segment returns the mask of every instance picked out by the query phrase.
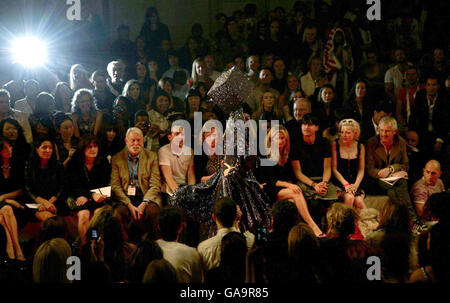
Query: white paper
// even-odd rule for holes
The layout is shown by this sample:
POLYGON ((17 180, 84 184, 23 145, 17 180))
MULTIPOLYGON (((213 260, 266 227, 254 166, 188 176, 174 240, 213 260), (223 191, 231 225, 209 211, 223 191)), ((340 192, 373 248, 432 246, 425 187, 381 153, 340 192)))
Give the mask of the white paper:
POLYGON ((111 197, 111 186, 107 186, 105 187, 99 188, 91 190, 91 192, 100 194, 104 195, 108 197, 111 197))
POLYGON ((402 178, 402 177, 395 176, 391 176, 391 177, 384 178, 380 178, 380 180, 384 181, 389 182, 395 181, 402 178))
POLYGON ((33 209, 37 209, 39 208, 39 204, 37 203, 27 203, 29 204, 24 204, 29 208, 33 209))

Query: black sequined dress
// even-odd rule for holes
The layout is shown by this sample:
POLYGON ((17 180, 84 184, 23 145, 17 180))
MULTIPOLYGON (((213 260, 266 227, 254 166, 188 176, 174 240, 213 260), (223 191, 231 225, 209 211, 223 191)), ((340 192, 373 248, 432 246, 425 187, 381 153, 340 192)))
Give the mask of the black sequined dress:
MULTIPOLYGON (((224 98, 217 98, 213 101, 226 112, 230 113, 225 130, 224 151, 224 162, 234 167, 225 178, 224 174, 225 166, 223 166, 210 178, 205 182, 193 185, 189 185, 178 188, 174 193, 169 204, 182 207, 186 215, 197 221, 207 224, 214 230, 215 225, 212 219, 212 215, 215 201, 225 196, 232 198, 240 207, 242 214, 240 221, 240 228, 242 232, 247 231, 255 232, 257 227, 263 226, 269 227, 270 223, 269 210, 269 199, 258 183, 248 162, 248 138, 244 135, 238 135, 235 125, 245 121, 242 108, 242 103, 236 102, 236 99, 230 101, 230 97, 238 88, 233 87, 233 89, 220 94, 224 98), (227 142, 230 138, 234 138, 233 152, 226 151, 227 142)), ((211 90, 213 90, 219 80, 220 81, 220 76, 211 90)), ((239 86, 243 82, 239 82, 239 86)))

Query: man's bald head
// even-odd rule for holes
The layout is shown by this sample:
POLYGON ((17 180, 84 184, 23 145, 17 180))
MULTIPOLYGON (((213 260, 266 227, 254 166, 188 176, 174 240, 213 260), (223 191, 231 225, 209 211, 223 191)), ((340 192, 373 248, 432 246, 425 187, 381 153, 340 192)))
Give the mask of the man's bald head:
POLYGON ((442 174, 441 167, 441 166, 439 162, 435 160, 431 160, 426 163, 424 170, 423 168, 423 174, 425 181, 428 185, 435 186, 438 179, 442 174))

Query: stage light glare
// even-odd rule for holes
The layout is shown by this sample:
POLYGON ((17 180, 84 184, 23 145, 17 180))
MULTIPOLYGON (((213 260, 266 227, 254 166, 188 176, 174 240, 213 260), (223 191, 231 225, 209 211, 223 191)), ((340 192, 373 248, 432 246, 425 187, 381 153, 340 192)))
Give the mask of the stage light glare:
POLYGON ((16 39, 13 43, 12 52, 14 59, 14 61, 19 63, 25 67, 29 67, 31 68, 36 67, 45 63, 46 59, 46 46, 44 42, 35 37, 30 36, 16 39))

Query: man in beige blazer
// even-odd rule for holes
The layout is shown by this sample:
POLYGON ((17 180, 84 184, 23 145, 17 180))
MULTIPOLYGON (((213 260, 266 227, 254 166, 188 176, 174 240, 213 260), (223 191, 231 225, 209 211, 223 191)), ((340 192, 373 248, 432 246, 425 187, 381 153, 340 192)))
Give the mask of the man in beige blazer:
MULTIPOLYGON (((127 130, 125 141, 126 146, 123 150, 115 155, 112 159, 111 186, 112 196, 117 212, 121 215, 122 223, 127 224, 131 216, 134 221, 138 221, 141 228, 144 228, 143 232, 151 232, 148 227, 156 228, 157 224, 156 218, 161 206, 161 197, 160 192, 161 184, 157 153, 143 148, 144 137, 142 131, 138 128, 133 127, 127 130)), ((156 232, 155 228, 152 232, 156 232)))

